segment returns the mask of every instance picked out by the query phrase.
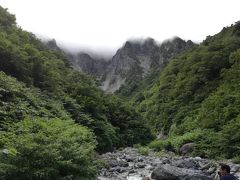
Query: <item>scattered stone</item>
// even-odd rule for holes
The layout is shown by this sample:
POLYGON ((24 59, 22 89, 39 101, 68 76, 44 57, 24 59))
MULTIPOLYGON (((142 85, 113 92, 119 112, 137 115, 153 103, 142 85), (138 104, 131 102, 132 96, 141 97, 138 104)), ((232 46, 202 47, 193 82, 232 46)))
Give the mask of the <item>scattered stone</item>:
MULTIPOLYGON (((114 151, 116 152, 103 154, 98 157, 106 162, 106 166, 100 170, 98 180, 137 180, 146 179, 151 176, 156 180, 211 180, 218 176, 217 173, 219 166, 219 162, 198 157, 177 156, 173 154, 167 153, 166 155, 159 157, 150 151, 149 156, 144 156, 139 153, 137 149, 133 148, 127 148, 120 150, 114 151)), ((240 177, 240 164, 235 164, 230 161, 225 163, 231 166, 231 171, 235 176, 240 177)))

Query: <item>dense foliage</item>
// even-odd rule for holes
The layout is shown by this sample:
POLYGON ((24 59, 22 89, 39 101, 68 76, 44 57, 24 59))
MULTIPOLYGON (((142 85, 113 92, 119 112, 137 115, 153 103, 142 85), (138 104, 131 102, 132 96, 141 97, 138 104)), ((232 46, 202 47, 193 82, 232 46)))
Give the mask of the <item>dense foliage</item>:
MULTIPOLYGON (((143 81, 142 77, 137 77, 132 74, 128 74, 131 85, 120 90, 118 94, 125 97, 135 96, 131 106, 123 100, 115 96, 106 95, 98 89, 94 81, 89 77, 71 68, 67 59, 62 52, 51 50, 32 34, 23 30, 16 25, 14 16, 8 13, 6 9, 0 8, 0 144, 0 178, 7 179, 58 179, 94 178, 96 171, 94 161, 94 150, 101 152, 111 151, 118 147, 131 146, 138 143, 145 144, 153 138, 150 131, 167 135, 167 139, 153 141, 149 146, 157 150, 165 149, 177 152, 184 143, 195 142, 196 146, 194 154, 214 158, 219 157, 240 159, 240 92, 240 22, 224 29, 218 34, 209 37, 201 44, 190 49, 174 58, 161 73, 158 80, 153 81, 159 72, 154 72, 143 81)), ((140 150, 147 155, 148 149, 140 150)), ((142 70, 136 68, 137 72, 142 70)))
POLYGON ((15 156, 10 156, 5 159, 0 158, 0 165, 5 164, 3 169, 0 168, 1 173, 10 172, 9 176, 13 177, 18 176, 24 179, 29 179, 48 174, 52 177, 66 177, 70 178, 79 176, 84 177, 92 177, 94 172, 93 168, 92 153, 95 146, 98 152, 106 152, 122 146, 131 146, 135 143, 147 143, 152 137, 150 133, 146 128, 140 115, 131 107, 114 96, 105 95, 95 84, 91 78, 76 71, 71 68, 68 61, 63 52, 54 51, 50 49, 32 34, 23 30, 16 25, 14 16, 8 13, 6 9, 0 7, 0 118, 0 126, 2 129, 1 134, 5 137, 1 142, 0 152, 3 152, 5 147, 9 151, 6 146, 8 146, 15 152, 15 156), (44 149, 51 145, 53 145, 50 157, 48 166, 49 172, 41 167, 47 159, 42 156, 48 152, 44 149), (31 159, 26 155, 32 153, 33 148, 39 149, 32 157, 30 164, 26 164, 22 172, 19 171, 20 161, 25 162, 31 159), (83 137, 91 132, 93 132, 97 142, 92 138, 88 139, 83 137), (67 168, 65 174, 59 174, 61 163, 67 168), (76 154, 76 162, 82 161, 84 164, 75 165, 72 158, 73 154, 76 154), (62 153, 67 153, 67 148, 73 149, 74 147, 78 148, 64 157, 62 153), (67 144, 54 144, 60 141, 65 141, 69 143, 73 142, 72 147, 67 144), (37 131, 32 134, 27 134, 36 126, 38 126, 37 131), (90 143, 92 147, 84 149, 83 143, 90 143), (33 167, 34 160, 39 161, 39 166, 33 167), (19 175, 26 173, 30 173, 28 177, 19 175), (74 125, 69 121, 72 121, 83 126, 74 125), (23 131, 19 131, 17 127, 23 127, 23 131), (42 141, 47 142, 40 142, 39 137, 43 137, 42 141), (22 147, 20 147, 21 140, 24 141, 22 147), (145 134, 139 135, 139 132, 145 132, 145 134), (56 122, 55 118, 62 119, 56 122), (49 125, 49 129, 43 130, 49 125), (69 130, 64 129, 65 125, 69 130), (87 165, 84 161, 89 161, 87 165), (9 127, 5 126, 6 122, 9 127), (49 133, 51 131, 56 134, 49 133))
POLYGON ((0 167, 0 175, 1 179, 19 179, 21 180, 32 179, 94 179, 96 170, 92 162, 95 145, 95 141, 92 134, 85 128, 70 121, 63 121, 58 119, 54 119, 50 121, 41 119, 30 120, 26 119, 14 124, 5 124, 0 132, 0 148, 3 149, 0 153, 1 162, 0 167))
POLYGON ((236 24, 222 30, 220 33, 206 39, 203 43, 187 52, 180 55, 174 59, 164 70, 161 74, 159 79, 148 92, 142 93, 142 99, 133 103, 138 104, 138 109, 148 121, 149 126, 157 133, 167 134, 170 137, 165 141, 154 142, 151 146, 156 147, 165 147, 178 148, 183 144, 189 142, 195 142, 197 146, 195 153, 199 155, 211 157, 220 157, 231 158, 239 156, 240 152, 239 130, 238 130, 240 122, 239 115, 240 95, 239 90, 240 78, 239 74, 240 70, 239 62, 240 56, 240 24, 238 21, 236 24))
POLYGON ((9 76, 2 72, 0 72, 0 122, 2 123, 7 121, 11 122, 15 122, 21 120, 25 118, 29 118, 33 119, 36 117, 41 117, 50 118, 57 117, 63 119, 70 119, 70 117, 64 109, 64 108, 60 101, 52 99, 47 95, 42 93, 39 89, 26 87, 26 85, 9 76))

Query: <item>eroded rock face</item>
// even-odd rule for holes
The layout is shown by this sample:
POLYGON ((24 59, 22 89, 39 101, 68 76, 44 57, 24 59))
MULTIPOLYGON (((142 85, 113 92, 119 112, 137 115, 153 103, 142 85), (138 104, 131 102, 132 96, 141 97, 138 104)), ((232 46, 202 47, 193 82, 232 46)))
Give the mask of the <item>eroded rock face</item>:
POLYGON ((45 43, 50 49, 60 52, 66 55, 68 59, 70 65, 74 68, 86 74, 96 77, 101 83, 100 88, 104 90, 107 93, 113 93, 119 90, 121 94, 126 91, 133 91, 139 87, 140 87, 142 81, 148 82, 152 80, 169 62, 173 57, 191 47, 196 45, 191 41, 185 41, 180 38, 176 37, 170 40, 167 40, 160 44, 157 44, 154 39, 150 38, 144 39, 145 40, 128 41, 119 49, 113 57, 107 60, 97 56, 93 57, 86 53, 74 53, 66 52, 57 46, 57 44, 54 39, 45 43))
POLYGON ((105 72, 106 68, 108 64, 108 62, 103 59, 96 59, 85 53, 80 53, 71 57, 71 62, 74 68, 79 70, 84 73, 90 75, 97 77, 101 77, 105 72))
POLYGON ((159 45, 151 38, 146 39, 142 42, 136 41, 127 41, 122 48, 121 47, 113 57, 106 71, 106 78, 104 79, 102 88, 105 92, 109 93, 113 93, 123 87, 123 92, 125 86, 127 89, 136 88, 139 86, 139 83, 134 83, 134 87, 131 86, 133 82, 141 82, 147 76, 151 76, 151 74, 161 71, 169 62, 174 56, 191 47, 195 45, 190 41, 185 41, 177 37, 172 40, 166 41, 159 45))
POLYGON ((177 37, 172 40, 168 40, 159 45, 152 38, 148 38, 142 41, 127 41, 116 53, 109 61, 105 61, 102 59, 96 59, 85 53, 80 53, 69 58, 74 68, 75 68, 87 74, 92 75, 98 78, 102 83, 101 88, 107 93, 113 93, 120 89, 124 85, 128 87, 133 81, 137 83, 133 86, 138 86, 141 81, 146 77, 161 70, 174 56, 191 47, 195 45, 190 41, 185 41, 177 37))

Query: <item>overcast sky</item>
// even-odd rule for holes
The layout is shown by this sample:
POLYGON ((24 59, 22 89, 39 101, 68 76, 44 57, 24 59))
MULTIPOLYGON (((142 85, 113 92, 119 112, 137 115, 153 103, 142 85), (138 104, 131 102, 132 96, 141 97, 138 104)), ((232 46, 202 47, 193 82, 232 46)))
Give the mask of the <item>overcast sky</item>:
POLYGON ((6 8, 17 17, 17 23, 25 30, 38 34, 54 38, 60 43, 64 43, 70 46, 83 47, 96 50, 97 52, 104 51, 114 52, 118 48, 129 38, 138 38, 151 37, 160 42, 166 39, 174 36, 178 36, 184 39, 190 39, 194 41, 200 42, 208 35, 213 35, 220 31, 224 26, 228 26, 240 19, 240 0, 0 0, 0 5, 6 8))

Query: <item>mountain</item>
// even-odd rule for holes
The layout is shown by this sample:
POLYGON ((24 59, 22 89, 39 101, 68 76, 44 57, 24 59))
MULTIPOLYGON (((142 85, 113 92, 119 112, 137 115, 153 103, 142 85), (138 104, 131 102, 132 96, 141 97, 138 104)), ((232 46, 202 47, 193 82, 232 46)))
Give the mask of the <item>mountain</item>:
MULTIPOLYGON (((130 66, 128 71, 120 77, 124 78, 125 82, 115 93, 119 95, 125 97, 131 97, 138 92, 152 84, 152 83, 161 71, 171 60, 174 57, 178 54, 188 49, 193 47, 195 44, 191 41, 185 41, 177 37, 176 37, 171 40, 167 40, 159 45, 151 38, 147 39, 140 44, 138 44, 138 50, 135 52, 133 52, 135 55, 125 52, 125 56, 132 60, 133 63, 130 66)), ((120 62, 123 61, 124 57, 122 57, 115 60, 120 62)), ((125 47, 128 48, 130 47, 125 47)))
POLYGON ((240 124, 240 62, 240 21, 233 25, 223 28, 221 32, 213 36, 209 36, 199 45, 189 50, 174 57, 169 64, 165 67, 151 87, 147 90, 141 93, 141 98, 133 102, 133 106, 137 107, 138 111, 141 112, 149 126, 154 130, 156 134, 163 134, 169 137, 165 140, 158 140, 153 142, 150 146, 157 149, 170 149, 174 151, 178 151, 182 144, 192 142, 196 145, 195 155, 212 158, 235 158, 239 163, 240 157, 240 140, 240 136, 239 132, 240 124))
MULTIPOLYGON (((177 38, 166 41, 159 45, 151 38, 141 41, 127 41, 116 53, 110 61, 104 61, 80 52, 75 56, 67 54, 57 47, 56 41, 53 40, 47 43, 43 43, 33 34, 23 30, 16 24, 15 16, 8 13, 6 9, 0 7, 0 171, 0 178, 8 179, 95 179, 98 165, 103 163, 96 161, 96 152, 101 153, 124 147, 140 144, 151 148, 156 151, 160 151, 159 156, 166 150, 178 153, 182 146, 191 143, 193 148, 192 155, 210 158, 230 158, 240 163, 240 33, 240 22, 225 28, 215 36, 209 36, 199 45, 177 38), (97 76, 103 83, 102 87, 107 93, 103 92, 96 84, 95 79, 88 75, 97 76), (153 133, 161 138, 150 142, 153 138, 153 133), (115 92, 118 96, 106 94, 115 92), (72 64, 68 63, 70 58, 72 64)), ((142 151, 146 152, 147 148, 142 146, 142 151)))
POLYGON ((45 41, 45 45, 50 49, 58 52, 63 52, 63 51, 57 44, 56 40, 55 39, 51 39, 53 40, 50 40, 46 42, 45 41))
MULTIPOLYGON (((16 25, 14 17, 8 13, 6 9, 0 8, 0 13, 3 13, 0 23, 1 28, 0 33, 0 71, 4 73, 0 75, 4 81, 8 77, 17 79, 15 84, 21 84, 29 88, 28 92, 26 87, 22 92, 19 85, 15 87, 10 84, 5 86, 5 81, 1 83, 0 96, 4 101, 0 108, 0 121, 7 119, 13 121, 21 120, 27 117, 36 118, 40 117, 51 118, 58 117, 62 114, 66 114, 73 120, 82 125, 86 126, 94 132, 98 141, 97 147, 99 152, 109 151, 118 146, 125 146, 129 143, 133 143, 140 138, 136 137, 138 130, 145 127, 141 125, 141 118, 137 112, 117 97, 105 95, 95 84, 94 79, 80 72, 75 70, 70 66, 68 57, 57 45, 55 40, 43 43, 32 34, 23 30, 16 25), (134 124, 133 128, 137 132, 131 132, 131 128, 122 127, 121 123, 128 124, 127 121, 131 121, 128 127, 134 124), (40 95, 34 95, 35 89, 41 94, 43 99, 39 98, 40 95), (123 112, 125 113, 116 118, 116 114, 120 114, 123 112), (128 141, 126 135, 130 138, 135 138, 128 141), (11 88, 15 90, 12 93, 11 88), (125 139, 119 140, 120 137, 125 139), (44 107, 40 106, 44 103, 44 107), (36 96, 36 99, 32 97, 36 96)), ((92 58, 82 54, 81 57, 92 58)), ((65 120, 65 115, 61 117, 65 120)))
POLYGON ((104 73, 106 68, 107 68, 108 63, 106 60, 102 59, 97 59, 93 58, 89 55, 86 53, 80 53, 76 55, 72 55, 71 62, 74 68, 79 70, 82 72, 86 73, 86 74, 101 78, 102 77, 104 73))
POLYGON ((73 69, 70 65, 68 57, 57 46, 56 41, 52 41, 47 43, 42 42, 33 34, 23 30, 16 24, 14 15, 9 14, 8 11, 0 6, 0 175, 1 179, 92 179, 96 176, 97 170, 96 171, 95 152, 101 153, 121 147, 130 146, 140 143, 145 144, 154 137, 145 125, 141 116, 136 110, 127 103, 115 96, 105 94, 95 85, 95 81, 91 77, 73 69))
POLYGON ((159 45, 152 38, 148 38, 144 40, 140 41, 127 41, 115 54, 110 61, 106 61, 99 59, 95 59, 84 53, 78 54, 72 61, 73 66, 83 72, 98 77, 102 82, 101 88, 107 93, 113 93, 117 91, 117 93, 125 96, 129 96, 141 86, 142 82, 148 77, 152 77, 158 72, 162 70, 174 56, 194 46, 194 43, 190 41, 185 41, 177 37, 171 40, 168 40, 159 45))
POLYGON ((96 78, 101 78, 105 72, 106 69, 109 63, 108 61, 102 58, 94 58, 90 55, 86 53, 80 52, 82 53, 72 53, 62 49, 62 48, 58 46, 56 41, 57 40, 53 39, 43 43, 50 49, 59 53, 61 53, 65 55, 68 59, 69 64, 75 69, 85 74, 90 75, 96 78))
POLYGON ((239 63, 240 55, 240 22, 237 22, 229 27, 224 27, 221 32, 213 36, 209 36, 199 45, 194 44, 190 41, 184 41, 180 38, 176 38, 166 41, 159 45, 154 40, 149 38, 143 41, 127 41, 116 53, 106 66, 105 72, 101 74, 103 84, 102 87, 107 93, 114 93, 125 100, 128 99, 133 107, 140 113, 148 127, 157 135, 162 135, 167 138, 154 141, 148 145, 155 150, 170 150, 175 152, 179 152, 180 147, 186 143, 194 143, 195 147, 193 154, 204 157, 213 158, 233 158, 240 163, 239 151, 240 143, 239 127, 240 129, 240 97, 239 90, 240 79, 239 75, 240 69, 239 63))

